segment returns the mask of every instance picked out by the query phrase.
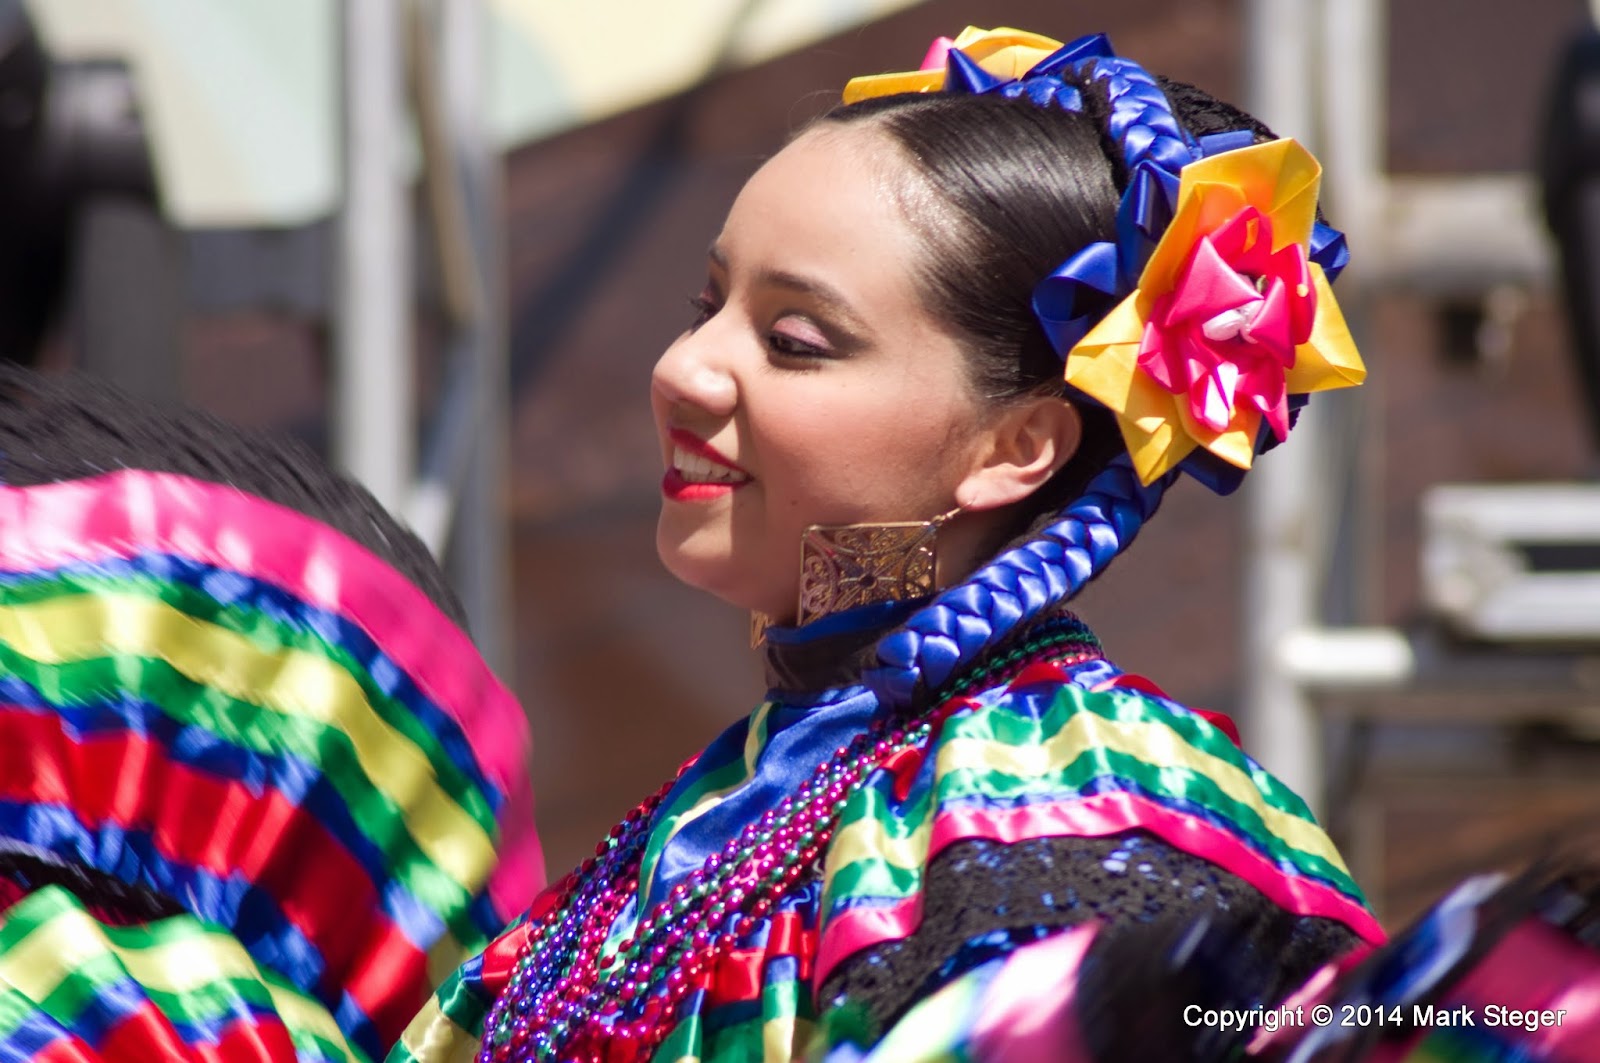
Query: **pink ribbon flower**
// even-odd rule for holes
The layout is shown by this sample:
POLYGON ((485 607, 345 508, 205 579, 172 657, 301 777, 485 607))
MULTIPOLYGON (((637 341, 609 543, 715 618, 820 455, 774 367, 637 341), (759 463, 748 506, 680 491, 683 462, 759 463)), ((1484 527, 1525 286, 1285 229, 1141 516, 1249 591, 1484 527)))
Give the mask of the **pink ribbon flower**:
POLYGON ((1281 441, 1288 433, 1286 374, 1295 365, 1296 347, 1309 339, 1317 302, 1304 247, 1292 243, 1272 252, 1272 223, 1254 207, 1246 207, 1196 244, 1173 290, 1159 297, 1141 338, 1137 365, 1167 391, 1187 398, 1190 417, 1217 433, 1229 427, 1241 402, 1259 411, 1281 441))
POLYGON ((1064 374, 1069 383, 1114 411, 1134 465, 1144 483, 1153 482, 1200 446, 1237 468, 1250 469, 1262 421, 1280 440, 1288 434, 1288 396, 1359 384, 1366 374, 1322 268, 1307 257, 1321 170, 1308 152, 1291 140, 1278 140, 1208 157, 1182 168, 1176 213, 1141 273, 1138 286, 1068 352, 1064 374))

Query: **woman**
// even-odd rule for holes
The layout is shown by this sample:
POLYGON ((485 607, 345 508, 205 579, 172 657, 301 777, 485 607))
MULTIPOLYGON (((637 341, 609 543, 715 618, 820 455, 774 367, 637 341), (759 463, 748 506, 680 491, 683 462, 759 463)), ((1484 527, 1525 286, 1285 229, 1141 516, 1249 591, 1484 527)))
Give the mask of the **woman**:
POLYGON ((0 1060, 360 1061, 381 1058, 445 971, 483 946, 542 881, 526 768, 526 719, 463 633, 460 607, 425 549, 360 488, 335 476, 305 450, 188 412, 155 410, 86 380, 51 380, 0 367, 0 1060))
MULTIPOLYGON (((448 982, 390 1059, 436 1061, 481 1038, 480 1060, 787 1060, 811 1054, 843 1058, 927 1034, 901 1020, 918 1001, 1038 942, 1059 1004, 1097 926, 1107 939, 1225 915, 1238 948, 1274 958, 1262 1000, 1277 1000, 1325 960, 1382 938, 1339 858, 1299 800, 1238 750, 1226 720, 1184 708, 1112 665, 1065 603, 1127 544, 1181 470, 1226 490, 1238 481, 1258 448, 1283 437, 1305 392, 1359 382, 1362 372, 1326 283, 1343 261, 1338 235, 1315 222, 1316 165, 1305 152, 1194 89, 1161 83, 1093 37, 1066 46, 1025 32, 972 30, 936 46, 923 72, 852 81, 841 107, 807 129, 750 178, 713 243, 693 323, 656 365, 651 392, 666 467, 657 549, 678 578, 762 615, 771 694, 616 827, 590 860, 536 900, 524 919, 448 982)), ((999 1022, 981 1058, 1069 1058, 1066 1026, 999 1022)))

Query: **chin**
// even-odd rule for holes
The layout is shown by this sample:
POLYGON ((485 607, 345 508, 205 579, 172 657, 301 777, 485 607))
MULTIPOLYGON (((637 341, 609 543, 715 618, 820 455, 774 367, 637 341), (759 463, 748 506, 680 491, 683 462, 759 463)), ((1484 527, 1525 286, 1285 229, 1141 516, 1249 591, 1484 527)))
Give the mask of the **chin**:
POLYGON ((771 594, 771 588, 762 588, 754 581, 741 577, 741 567, 731 555, 726 543, 713 545, 701 542, 692 534, 686 537, 675 534, 663 524, 658 525, 656 541, 658 557, 669 573, 686 585, 710 594, 739 609, 781 616, 792 610, 795 593, 792 587, 784 594, 771 594), (772 610, 771 603, 779 598, 785 602, 779 610, 772 610))
POLYGON ((664 522, 658 526, 656 542, 658 556, 666 570, 682 583, 736 604, 730 596, 730 586, 733 565, 725 549, 709 549, 705 544, 697 543, 695 535, 681 536, 669 531, 664 522))

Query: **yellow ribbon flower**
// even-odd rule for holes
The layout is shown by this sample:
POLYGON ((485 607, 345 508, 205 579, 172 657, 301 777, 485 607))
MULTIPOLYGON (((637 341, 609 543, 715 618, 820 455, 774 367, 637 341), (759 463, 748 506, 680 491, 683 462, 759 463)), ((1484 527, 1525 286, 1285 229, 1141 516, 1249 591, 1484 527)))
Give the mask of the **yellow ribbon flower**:
MULTIPOLYGON (((1199 446, 1241 469, 1250 469, 1263 413, 1257 406, 1228 396, 1225 419, 1197 417, 1188 394, 1171 390, 1140 366, 1140 357, 1163 326, 1174 296, 1201 252, 1209 251, 1209 237, 1252 208, 1266 219, 1273 253, 1294 244, 1307 248, 1314 223, 1321 168, 1311 154, 1293 140, 1278 140, 1212 156, 1182 168, 1176 213, 1141 273, 1138 287, 1073 347, 1066 360, 1065 380, 1114 411, 1138 475, 1147 484, 1169 471, 1199 446)), ((1366 372, 1321 266, 1311 261, 1308 271, 1309 284, 1290 295, 1316 307, 1307 339, 1294 345, 1292 361, 1284 370, 1285 391, 1291 395, 1358 385, 1366 372)), ((1250 336, 1232 329, 1224 342, 1249 344, 1250 336)), ((1241 281, 1257 284, 1261 279, 1244 276, 1241 281)))

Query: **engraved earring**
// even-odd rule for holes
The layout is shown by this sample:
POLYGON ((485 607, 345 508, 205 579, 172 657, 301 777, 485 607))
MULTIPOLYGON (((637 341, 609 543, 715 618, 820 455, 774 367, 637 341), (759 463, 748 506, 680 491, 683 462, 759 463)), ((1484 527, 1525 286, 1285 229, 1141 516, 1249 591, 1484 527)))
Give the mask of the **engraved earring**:
POLYGON ((811 525, 802 536, 801 571, 796 624, 801 625, 825 615, 858 606, 923 597, 936 590, 938 534, 943 525, 962 510, 960 506, 925 522, 862 523, 836 526, 811 525))

